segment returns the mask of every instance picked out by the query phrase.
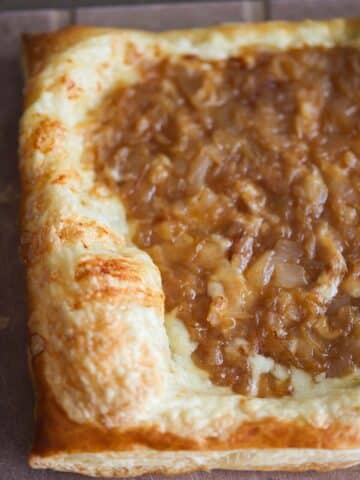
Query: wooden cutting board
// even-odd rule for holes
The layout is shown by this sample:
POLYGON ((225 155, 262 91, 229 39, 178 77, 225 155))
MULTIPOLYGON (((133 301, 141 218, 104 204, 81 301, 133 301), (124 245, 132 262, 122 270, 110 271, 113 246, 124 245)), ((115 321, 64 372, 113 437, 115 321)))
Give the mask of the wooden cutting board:
MULTIPOLYGON (((26 309, 23 267, 19 259, 19 231, 18 227, 19 193, 17 147, 18 122, 21 111, 21 95, 22 85, 19 56, 20 33, 52 30, 73 23, 144 28, 155 30, 208 25, 221 22, 248 21, 259 21, 270 18, 297 19, 308 17, 316 18, 336 16, 360 16, 360 0, 255 0, 205 3, 168 4, 141 6, 94 7, 65 10, 14 11, 0 14, 0 92, 1 97, 0 120, 0 272, 0 480, 72 480, 84 478, 77 475, 32 470, 27 467, 27 454, 31 443, 33 398, 26 365, 26 309)), ((177 477, 186 480, 204 480, 211 477, 215 480, 355 480, 360 479, 360 466, 352 469, 323 474, 311 472, 300 474, 281 473, 231 472, 196 473, 177 477)), ((162 476, 149 476, 153 480, 161 480, 162 476)), ((9 7, 18 6, 20 2, 14 1, 9 7)), ((52 3, 38 0, 37 5, 52 3)))

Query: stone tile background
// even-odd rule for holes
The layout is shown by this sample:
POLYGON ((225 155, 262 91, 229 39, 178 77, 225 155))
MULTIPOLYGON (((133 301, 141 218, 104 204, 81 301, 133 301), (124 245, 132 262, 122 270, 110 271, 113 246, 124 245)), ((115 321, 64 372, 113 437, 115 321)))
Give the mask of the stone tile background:
MULTIPOLYGON (((166 3, 162 0, 155 4, 149 0, 120 2, 107 2, 124 4, 106 7, 93 7, 100 2, 93 0, 76 1, 72 0, 33 0, 29 2, 22 0, 0 0, 0 90, 1 94, 0 123, 0 253, 1 257, 0 280, 0 480, 73 480, 83 478, 77 475, 31 470, 27 467, 26 457, 31 443, 33 398, 26 365, 26 311, 23 267, 19 259, 18 248, 19 238, 18 229, 19 189, 17 167, 17 127, 21 111, 21 98, 22 82, 19 55, 21 33, 53 30, 74 23, 144 28, 156 30, 196 26, 204 26, 219 22, 258 21, 269 19, 294 19, 360 15, 360 0, 261 0, 194 2, 183 3, 175 2, 166 3), (37 10, 23 10, 30 5, 37 10), (52 9, 40 10, 51 5, 52 9)), ((309 472, 301 474, 269 472, 230 472, 196 473, 175 477, 174 480, 307 480, 360 480, 360 466, 349 470, 326 473, 309 472)), ((148 475, 147 480, 162 480, 162 476, 148 475)))

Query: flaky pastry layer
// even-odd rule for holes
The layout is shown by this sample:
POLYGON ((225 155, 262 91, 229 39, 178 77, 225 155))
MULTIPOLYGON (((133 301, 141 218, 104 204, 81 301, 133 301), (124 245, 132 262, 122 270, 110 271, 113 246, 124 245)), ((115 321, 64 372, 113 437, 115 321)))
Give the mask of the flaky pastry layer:
POLYGON ((31 466, 99 475, 134 475, 147 472, 177 473, 198 469, 222 468, 239 469, 328 469, 351 465, 360 461, 360 389, 357 375, 341 380, 328 381, 290 397, 268 399, 245 397, 213 384, 191 362, 186 336, 176 321, 164 315, 164 298, 159 271, 150 258, 131 243, 124 209, 118 196, 98 178, 94 169, 83 160, 83 126, 90 114, 114 88, 133 84, 141 80, 140 62, 190 54, 209 60, 225 58, 259 50, 283 50, 291 47, 349 45, 360 47, 360 21, 339 19, 325 22, 277 23, 223 26, 157 34, 137 31, 75 27, 51 34, 24 38, 24 55, 26 74, 25 106, 20 135, 20 164, 23 190, 22 233, 23 252, 27 268, 29 300, 29 358, 37 396, 36 416, 37 420, 36 436, 30 459, 31 466))

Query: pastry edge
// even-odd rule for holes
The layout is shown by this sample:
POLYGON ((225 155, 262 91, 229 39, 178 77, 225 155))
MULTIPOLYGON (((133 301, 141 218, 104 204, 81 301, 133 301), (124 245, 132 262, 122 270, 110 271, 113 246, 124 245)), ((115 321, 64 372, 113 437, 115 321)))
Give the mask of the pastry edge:
POLYGON ((214 469, 233 470, 284 471, 299 472, 313 470, 324 472, 340 468, 346 468, 356 465, 360 460, 360 450, 353 450, 337 451, 334 456, 334 451, 313 449, 303 450, 298 452, 299 459, 294 459, 294 452, 290 454, 290 460, 286 451, 281 451, 282 460, 272 449, 255 449, 248 450, 241 449, 234 451, 217 452, 172 452, 164 457, 163 452, 156 452, 156 468, 153 462, 147 462, 147 454, 141 454, 141 461, 127 460, 122 454, 118 455, 114 452, 104 452, 92 454, 92 458, 89 458, 89 454, 74 454, 68 455, 64 454, 44 457, 34 455, 30 456, 30 466, 39 469, 47 468, 67 472, 75 472, 93 476, 114 477, 112 476, 130 477, 150 473, 173 475, 201 471, 209 471, 214 469), (262 460, 266 457, 267 461, 262 460))

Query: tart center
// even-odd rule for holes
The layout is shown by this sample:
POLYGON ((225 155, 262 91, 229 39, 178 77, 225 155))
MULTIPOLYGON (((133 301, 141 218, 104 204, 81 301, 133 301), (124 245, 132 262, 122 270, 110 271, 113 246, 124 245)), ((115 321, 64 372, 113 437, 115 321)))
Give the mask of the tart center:
POLYGON ((281 52, 257 52, 238 58, 212 62, 186 57, 144 66, 142 82, 113 93, 102 105, 87 130, 91 153, 97 166, 118 190, 133 228, 133 242, 150 255, 161 272, 167 312, 175 311, 197 346, 192 356, 195 364, 208 371, 214 384, 230 386, 237 393, 254 394, 250 361, 252 354, 267 357, 279 366, 259 375, 255 394, 259 396, 279 396, 292 394, 291 369, 301 369, 314 377, 342 377, 360 366, 360 238, 359 219, 360 191, 360 52, 347 46, 330 49, 305 48, 281 52))

